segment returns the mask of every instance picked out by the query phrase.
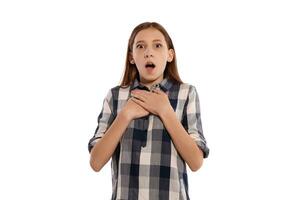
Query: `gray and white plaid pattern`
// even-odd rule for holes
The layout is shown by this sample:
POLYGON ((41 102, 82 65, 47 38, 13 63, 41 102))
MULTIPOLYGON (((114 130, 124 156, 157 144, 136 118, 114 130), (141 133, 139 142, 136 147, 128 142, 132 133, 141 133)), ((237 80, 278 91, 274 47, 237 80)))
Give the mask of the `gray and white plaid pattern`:
MULTIPOLYGON (((148 116, 133 120, 131 122, 124 133, 112 157, 111 167, 112 171, 112 200, 190 200, 188 192, 188 180, 185 162, 178 153, 168 133, 159 117, 150 113, 148 116)), ((204 153, 204 158, 208 157, 209 151, 202 130, 200 115, 199 97, 195 87, 185 83, 178 85, 165 77, 162 82, 155 86, 168 94, 169 100, 178 118, 187 132, 194 140, 198 146, 204 153)), ((90 152, 95 144, 104 134, 130 97, 130 91, 137 88, 150 91, 149 89, 139 83, 138 79, 135 79, 133 84, 126 88, 118 86, 111 88, 103 102, 103 106, 100 114, 98 118, 98 125, 93 136, 90 140, 88 146, 90 152)))

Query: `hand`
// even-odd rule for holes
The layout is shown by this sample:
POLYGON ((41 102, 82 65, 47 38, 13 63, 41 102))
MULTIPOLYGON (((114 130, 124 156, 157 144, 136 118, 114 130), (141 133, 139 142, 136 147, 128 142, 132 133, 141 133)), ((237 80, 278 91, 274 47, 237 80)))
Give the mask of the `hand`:
POLYGON ((121 112, 123 112, 123 113, 130 121, 137 118, 143 117, 149 115, 149 112, 146 110, 144 108, 133 101, 134 97, 131 97, 127 102, 123 108, 121 112))
POLYGON ((172 107, 169 101, 168 96, 167 94, 162 91, 159 90, 159 89, 155 89, 151 92, 143 90, 133 90, 131 93, 131 95, 136 98, 133 98, 132 100, 145 109, 151 113, 155 115, 161 116, 163 114, 169 111, 173 108, 172 107))

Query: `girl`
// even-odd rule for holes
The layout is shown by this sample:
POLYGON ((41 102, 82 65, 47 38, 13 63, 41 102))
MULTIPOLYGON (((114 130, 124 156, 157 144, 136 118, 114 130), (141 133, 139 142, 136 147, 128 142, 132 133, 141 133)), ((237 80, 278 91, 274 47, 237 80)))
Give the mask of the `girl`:
POLYGON ((160 24, 153 22, 146 22, 135 27, 129 39, 127 52, 125 72, 121 84, 110 89, 103 103, 102 110, 98 118, 98 124, 94 136, 89 140, 90 164, 93 170, 97 172, 112 158, 111 166, 112 170, 112 200, 178 200, 189 200, 188 187, 188 180, 185 162, 193 172, 201 167, 204 158, 208 156, 209 150, 202 132, 198 94, 194 86, 182 82, 177 71, 175 51, 171 38, 166 31, 160 24))

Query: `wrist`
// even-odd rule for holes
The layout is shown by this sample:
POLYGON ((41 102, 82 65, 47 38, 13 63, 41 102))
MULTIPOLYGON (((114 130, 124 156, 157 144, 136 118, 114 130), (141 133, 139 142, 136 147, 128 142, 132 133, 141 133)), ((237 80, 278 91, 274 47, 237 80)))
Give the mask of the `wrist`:
POLYGON ((171 114, 173 111, 174 113, 174 111, 171 105, 168 106, 166 106, 163 110, 162 108, 159 114, 159 117, 163 119, 164 118, 171 114))
POLYGON ((132 120, 132 119, 126 112, 122 111, 120 111, 118 115, 120 119, 121 117, 122 121, 124 121, 129 124, 132 120))

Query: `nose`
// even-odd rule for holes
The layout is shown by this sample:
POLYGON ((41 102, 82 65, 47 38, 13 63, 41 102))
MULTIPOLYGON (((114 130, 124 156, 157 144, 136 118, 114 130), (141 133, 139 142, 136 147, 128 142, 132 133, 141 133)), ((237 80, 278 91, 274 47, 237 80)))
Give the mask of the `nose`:
POLYGON ((150 48, 146 48, 148 49, 145 49, 144 56, 146 58, 153 57, 153 54, 151 49, 150 48))

